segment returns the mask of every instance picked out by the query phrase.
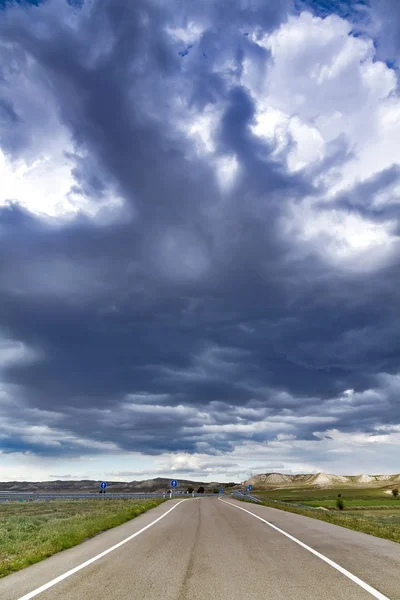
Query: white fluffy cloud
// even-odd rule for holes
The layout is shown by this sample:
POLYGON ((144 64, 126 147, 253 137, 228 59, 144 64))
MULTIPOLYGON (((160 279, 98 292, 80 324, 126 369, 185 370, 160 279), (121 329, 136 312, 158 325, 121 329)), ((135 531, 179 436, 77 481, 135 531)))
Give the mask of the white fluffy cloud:
MULTIPOLYGON (((314 180, 325 187, 323 195, 318 198, 305 198, 301 204, 297 203, 283 221, 287 233, 296 236, 299 242, 310 244, 329 261, 346 268, 360 270, 379 268, 391 255, 397 238, 393 234, 393 222, 376 223, 355 214, 346 214, 329 207, 340 193, 351 192, 353 187, 395 164, 400 164, 400 150, 397 142, 400 132, 400 100, 396 92, 397 74, 383 62, 375 60, 375 50, 372 39, 352 36, 350 23, 335 15, 322 19, 304 11, 300 16, 291 18, 276 31, 258 41, 271 52, 272 63, 261 92, 253 91, 257 106, 257 121, 252 131, 275 143, 277 156, 291 140, 293 147, 287 157, 288 168, 293 171, 302 170, 318 173, 316 166, 327 158, 335 144, 345 143, 349 152, 348 158, 330 170, 324 169, 314 180), (315 206, 323 200, 328 210, 322 213, 315 206)), ((393 185, 384 195, 375 199, 381 206, 399 196, 398 186, 393 185)))
POLYGON ((78 185, 75 174, 77 161, 88 158, 77 151, 75 143, 68 129, 63 122, 52 89, 39 62, 31 57, 27 59, 4 41, 0 47, 0 206, 15 201, 33 213, 46 219, 66 220, 74 217, 79 212, 101 222, 115 219, 122 205, 122 200, 112 188, 96 197, 89 195, 85 189, 78 185))
MULTIPOLYGON (((365 36, 355 37, 352 33, 352 24, 336 15, 323 19, 305 11, 298 16, 292 16, 274 32, 260 39, 257 32, 248 38, 271 53, 270 64, 263 75, 246 54, 243 60, 244 67, 240 82, 250 90, 256 105, 256 121, 252 127, 253 134, 274 144, 273 156, 281 159, 285 155, 288 170, 294 173, 302 170, 315 174, 314 181, 325 189, 318 198, 304 198, 302 203, 297 202, 281 221, 286 234, 295 236, 298 242, 314 248, 326 261, 350 270, 375 270, 389 260, 397 246, 397 237, 393 232, 393 222, 387 221, 378 224, 357 214, 347 214, 330 207, 340 194, 351 192, 354 187, 393 165, 400 163, 400 150, 397 141, 400 134, 400 100, 396 92, 397 80, 396 72, 377 59, 373 40, 365 36), (327 168, 319 168, 337 151, 349 154, 339 163, 327 168), (328 210, 322 213, 315 205, 322 201, 328 210)), ((197 142, 199 155, 212 157, 222 190, 229 191, 238 173, 238 166, 234 156, 221 157, 215 154, 214 137, 223 107, 210 105, 200 114, 192 110, 183 114, 181 128, 197 142)), ((377 194, 373 201, 381 207, 400 198, 400 185, 393 184, 385 193, 377 194)), ((194 39, 191 26, 180 32, 181 40, 194 39)), ((221 56, 221 66, 228 72, 233 70, 233 61, 224 64, 221 56)))

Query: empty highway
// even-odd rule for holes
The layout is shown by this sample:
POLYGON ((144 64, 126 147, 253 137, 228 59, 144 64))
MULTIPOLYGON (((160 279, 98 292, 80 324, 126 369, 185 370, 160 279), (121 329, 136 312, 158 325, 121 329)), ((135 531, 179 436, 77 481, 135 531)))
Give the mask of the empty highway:
POLYGON ((372 598, 400 600, 400 545, 313 519, 224 497, 226 498, 173 499, 123 525, 99 535, 75 547, 0 580, 0 600, 29 600, 34 597, 43 600, 96 600, 233 600, 247 598, 254 600, 367 600, 372 598))

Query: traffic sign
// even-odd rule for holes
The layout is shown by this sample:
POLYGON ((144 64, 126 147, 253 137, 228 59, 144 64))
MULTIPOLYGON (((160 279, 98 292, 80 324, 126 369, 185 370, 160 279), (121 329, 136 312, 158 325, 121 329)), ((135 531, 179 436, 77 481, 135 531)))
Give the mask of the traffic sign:
POLYGON ((253 488, 251 484, 249 484, 248 487, 248 491, 252 491, 253 488))
POLYGON ((219 490, 219 494, 223 494, 223 490, 221 487, 219 490))
POLYGON ((171 483, 171 487, 176 488, 178 485, 178 481, 176 480, 172 480, 171 483))
POLYGON ((100 486, 101 488, 101 489, 105 490, 106 486, 107 488, 107 483, 105 482, 101 482, 100 486))

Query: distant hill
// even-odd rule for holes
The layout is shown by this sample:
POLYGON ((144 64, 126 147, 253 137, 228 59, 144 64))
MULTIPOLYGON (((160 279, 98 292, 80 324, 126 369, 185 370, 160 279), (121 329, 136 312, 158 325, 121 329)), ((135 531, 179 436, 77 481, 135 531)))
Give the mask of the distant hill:
MULTIPOLYGON (((101 481, 91 480, 82 480, 76 481, 60 480, 54 481, 32 482, 14 481, 16 482, 0 482, 0 491, 19 492, 95 492, 99 491, 101 481)), ((107 492, 161 492, 169 489, 171 478, 157 478, 140 481, 120 482, 108 481, 107 492)), ((194 487, 196 491, 202 485, 206 490, 221 486, 224 487, 236 485, 234 483, 230 484, 214 482, 202 482, 178 479, 180 489, 186 490, 190 486, 194 487)))
POLYGON ((400 474, 390 475, 365 475, 345 476, 325 473, 307 474, 292 475, 277 473, 267 473, 253 476, 244 483, 247 485, 251 484, 254 490, 287 488, 291 487, 330 488, 335 486, 342 487, 352 486, 353 487, 385 487, 392 485, 400 484, 400 474))
MULTIPOLYGON (((307 487, 311 488, 352 487, 383 487, 387 488, 400 486, 400 474, 390 475, 359 475, 347 476, 323 473, 289 475, 281 473, 266 473, 253 476, 245 482, 246 486, 251 484, 254 490, 307 487)), ((10 482, 0 482, 0 491, 42 493, 49 492, 99 492, 101 480, 80 480, 76 481, 64 480, 29 482, 18 481, 10 482)), ((159 477, 153 479, 124 482, 108 481, 107 492, 129 492, 133 493, 146 492, 162 492, 169 489, 171 478, 163 478, 159 477)), ((243 486, 233 482, 228 483, 196 481, 179 479, 179 490, 185 490, 190 486, 196 489, 202 485, 206 491, 218 487, 239 489, 243 486)))

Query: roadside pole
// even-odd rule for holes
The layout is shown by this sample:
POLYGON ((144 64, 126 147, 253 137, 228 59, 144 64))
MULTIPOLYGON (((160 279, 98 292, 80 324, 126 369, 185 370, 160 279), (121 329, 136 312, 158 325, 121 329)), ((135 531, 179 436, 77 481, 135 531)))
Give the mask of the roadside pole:
POLYGON ((174 489, 178 487, 178 481, 174 479, 170 483, 171 488, 170 491, 170 500, 172 497, 172 489, 174 489))

